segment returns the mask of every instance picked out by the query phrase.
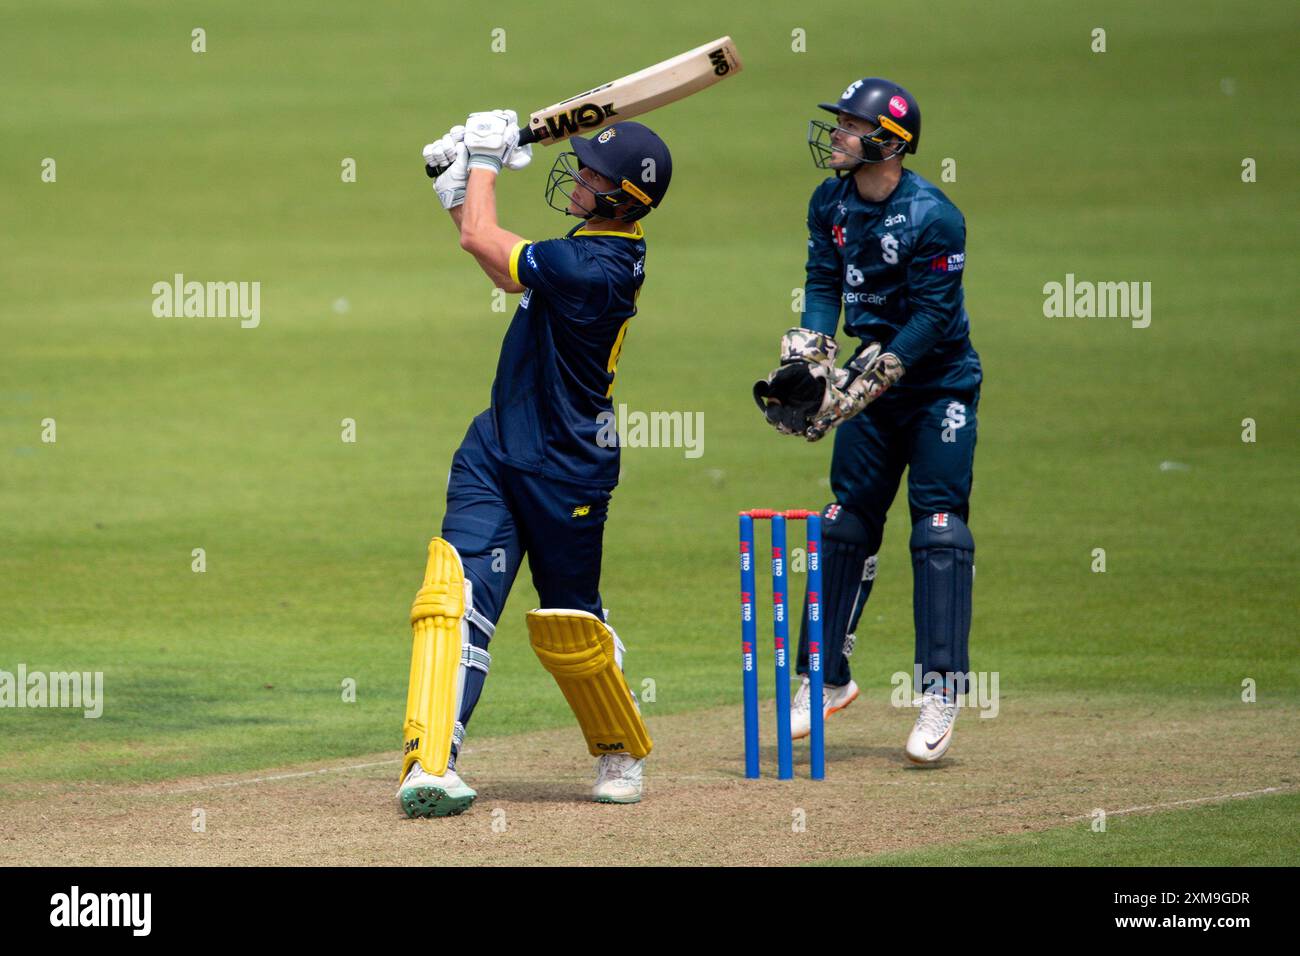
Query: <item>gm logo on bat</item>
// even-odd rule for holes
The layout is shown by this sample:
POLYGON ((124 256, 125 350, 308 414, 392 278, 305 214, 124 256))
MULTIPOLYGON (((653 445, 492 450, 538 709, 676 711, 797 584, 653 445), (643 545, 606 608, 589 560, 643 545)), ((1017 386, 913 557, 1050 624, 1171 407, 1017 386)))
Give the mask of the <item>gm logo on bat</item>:
POLYGON ((724 50, 720 48, 709 53, 709 58, 714 68, 714 73, 719 76, 724 76, 731 70, 727 62, 724 50))
POLYGON ((574 134, 580 130, 604 125, 608 118, 618 115, 611 104, 584 103, 544 120, 545 127, 536 127, 536 134, 539 141, 552 137, 560 138, 574 134))

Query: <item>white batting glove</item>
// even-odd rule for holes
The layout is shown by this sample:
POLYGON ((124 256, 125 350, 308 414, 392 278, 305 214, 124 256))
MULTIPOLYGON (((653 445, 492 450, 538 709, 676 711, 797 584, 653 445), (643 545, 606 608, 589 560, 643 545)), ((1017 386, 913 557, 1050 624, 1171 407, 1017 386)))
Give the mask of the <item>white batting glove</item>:
POLYGON ((422 152, 426 166, 430 167, 440 173, 448 167, 456 160, 456 147, 464 141, 465 126, 459 125, 452 127, 448 133, 431 143, 425 145, 422 152))
POLYGON ((499 110, 471 113, 466 121, 464 143, 469 151, 469 168, 487 168, 498 173, 518 144, 519 131, 516 113, 512 110, 499 110))
POLYGON ((528 166, 531 162, 533 157, 532 152, 532 143, 520 146, 516 146, 509 155, 504 164, 507 169, 516 170, 520 170, 528 166))
POLYGON ((448 167, 434 180, 434 189, 443 208, 449 210, 463 204, 465 200, 468 175, 468 152, 463 143, 456 143, 448 167))

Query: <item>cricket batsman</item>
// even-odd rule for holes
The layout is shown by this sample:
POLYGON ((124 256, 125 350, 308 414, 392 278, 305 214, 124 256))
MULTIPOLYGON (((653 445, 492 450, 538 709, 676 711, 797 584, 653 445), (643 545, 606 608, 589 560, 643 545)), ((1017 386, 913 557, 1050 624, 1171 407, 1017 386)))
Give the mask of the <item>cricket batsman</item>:
POLYGON ((424 580, 412 608, 413 643, 398 799, 408 817, 454 815, 466 810, 477 795, 457 773, 457 758, 490 667, 489 641, 526 553, 540 605, 526 616, 530 644, 567 699, 598 766, 593 798, 600 803, 635 803, 641 799, 643 762, 653 745, 622 671, 624 645, 606 620, 599 591, 604 523, 619 473, 618 442, 600 441, 602 414, 610 411, 616 369, 644 276, 646 245, 640 220, 662 202, 671 178, 670 150, 654 132, 637 122, 617 122, 586 139, 575 136, 553 165, 544 191, 547 204, 582 221, 563 237, 532 242, 498 225, 494 188, 502 169, 523 169, 531 161, 531 146, 518 146, 519 130, 513 110, 479 111, 423 151, 427 166, 446 169, 433 183, 458 230, 460 244, 499 289, 523 294, 502 343, 489 408, 474 418, 451 464, 441 535, 430 542, 424 580))
MULTIPOLYGON (((966 689, 975 543, 967 525, 982 369, 970 339, 962 283, 965 260, 965 221, 960 211, 937 187, 903 166, 904 155, 917 153, 922 126, 919 106, 909 91, 886 79, 866 78, 852 82, 836 101, 820 104, 836 121, 811 120, 808 141, 816 166, 835 171, 813 191, 807 215, 808 241, 803 327, 789 330, 781 342, 781 367, 755 385, 754 394, 770 425, 814 443, 834 429, 830 479, 835 500, 823 511, 823 713, 829 717, 858 696, 848 663, 860 617, 871 593, 888 510, 907 469, 914 585, 915 677, 919 713, 905 746, 906 757, 919 764, 940 760, 951 743, 959 696, 966 689), (841 309, 846 333, 861 343, 843 369, 834 366, 841 309)), ((805 676, 791 708, 794 737, 807 736, 811 725, 806 625, 799 646, 798 671, 805 676)))

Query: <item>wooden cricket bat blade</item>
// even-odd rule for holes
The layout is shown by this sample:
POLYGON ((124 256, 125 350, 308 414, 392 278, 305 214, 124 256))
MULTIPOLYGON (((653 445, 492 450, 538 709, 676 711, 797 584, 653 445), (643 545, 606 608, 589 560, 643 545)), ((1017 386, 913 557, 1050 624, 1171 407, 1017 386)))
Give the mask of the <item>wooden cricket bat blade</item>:
MULTIPOLYGON (((724 36, 649 67, 571 97, 532 113, 527 126, 520 131, 519 145, 534 143, 550 145, 566 140, 573 135, 644 114, 689 96, 741 71, 743 66, 737 47, 730 36, 724 36)), ((445 168, 425 166, 429 177, 440 175, 445 168)))
POLYGON ((743 65, 734 41, 727 35, 649 67, 576 95, 531 114, 527 128, 521 131, 520 143, 554 144, 584 131, 639 116, 692 95, 742 70, 743 65))

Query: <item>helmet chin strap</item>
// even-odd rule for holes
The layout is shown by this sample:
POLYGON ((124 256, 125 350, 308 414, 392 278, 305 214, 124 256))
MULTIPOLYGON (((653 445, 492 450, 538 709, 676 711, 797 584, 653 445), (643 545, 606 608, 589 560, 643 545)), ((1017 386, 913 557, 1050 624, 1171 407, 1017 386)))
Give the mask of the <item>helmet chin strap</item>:
POLYGON ((878 164, 900 156, 906 150, 906 144, 899 141, 891 153, 886 155, 879 144, 872 142, 868 137, 859 136, 863 152, 863 158, 859 160, 858 167, 865 164, 878 164))
MULTIPOLYGON (((581 178, 582 166, 579 170, 578 181, 589 194, 592 200, 591 209, 582 217, 586 222, 598 217, 598 210, 601 204, 600 199, 604 194, 600 191, 592 184, 581 178)), ((599 215, 599 218, 609 219, 611 216, 599 215)))

